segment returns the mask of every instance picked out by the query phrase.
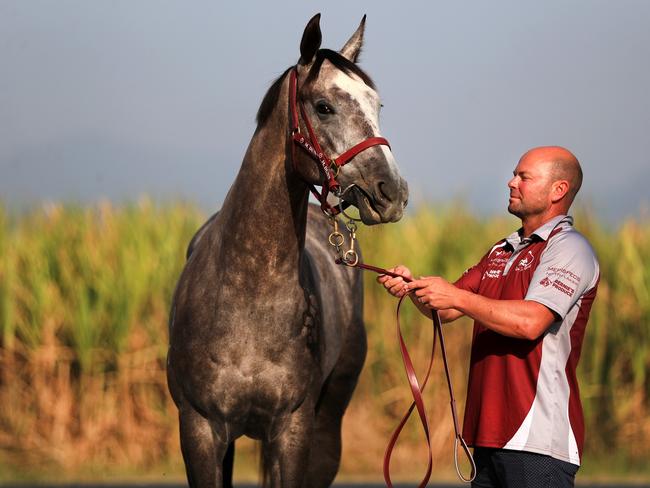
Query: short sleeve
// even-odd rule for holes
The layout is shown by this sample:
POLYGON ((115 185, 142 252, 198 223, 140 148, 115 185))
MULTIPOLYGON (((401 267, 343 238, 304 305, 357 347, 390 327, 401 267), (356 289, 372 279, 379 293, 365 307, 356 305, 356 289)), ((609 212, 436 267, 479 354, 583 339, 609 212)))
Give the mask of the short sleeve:
POLYGON ((599 265, 594 252, 586 239, 579 233, 573 230, 569 230, 552 237, 543 253, 530 283, 525 299, 535 301, 544 305, 556 313, 563 319, 569 311, 582 296, 596 285, 599 275, 599 265))

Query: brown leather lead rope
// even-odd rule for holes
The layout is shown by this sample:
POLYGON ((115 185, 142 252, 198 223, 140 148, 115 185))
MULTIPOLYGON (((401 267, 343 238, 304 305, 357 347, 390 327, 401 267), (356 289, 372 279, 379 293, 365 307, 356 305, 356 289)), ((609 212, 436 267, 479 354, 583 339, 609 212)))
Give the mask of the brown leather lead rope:
POLYGON ((393 487, 390 475, 390 461, 393 450, 402 431, 414 408, 417 408, 418 413, 426 437, 428 452, 428 463, 427 470, 424 477, 417 488, 424 488, 427 484, 431 476, 433 456, 431 450, 430 429, 422 395, 424 389, 428 381, 433 363, 435 351, 436 335, 434 334, 430 359, 426 374, 421 387, 419 386, 413 365, 401 332, 401 327, 399 319, 399 311, 406 294, 399 299, 396 315, 396 329, 401 353, 409 384, 414 401, 411 404, 408 410, 391 436, 384 455, 383 466, 383 473, 386 484, 389 488, 393 487))
MULTIPOLYGON (((396 313, 397 333, 402 357, 413 399, 409 408, 390 438, 384 457, 383 466, 383 473, 386 484, 389 488, 393 487, 390 475, 390 459, 397 440, 403 428, 414 408, 416 408, 425 433, 428 447, 428 466, 424 477, 417 488, 424 488, 430 479, 432 468, 432 457, 429 423, 427 417, 422 394, 429 378, 435 354, 436 338, 439 337, 442 358, 450 397, 450 404, 455 433, 454 450, 454 464, 459 479, 468 483, 474 480, 476 473, 476 466, 472 455, 460 431, 456 407, 455 397, 449 371, 446 351, 440 318, 437 310, 432 309, 432 317, 434 328, 434 334, 430 359, 426 374, 421 388, 418 381, 412 362, 402 335, 399 314, 402 302, 407 295, 403 295, 399 300, 396 313), (458 450, 460 444, 471 466, 471 472, 468 479, 461 473, 458 461, 458 450)), ((400 277, 407 282, 413 281, 404 276, 385 269, 362 263, 357 263, 354 267, 394 277, 400 277)), ((351 265, 340 259, 336 259, 337 264, 351 265)))

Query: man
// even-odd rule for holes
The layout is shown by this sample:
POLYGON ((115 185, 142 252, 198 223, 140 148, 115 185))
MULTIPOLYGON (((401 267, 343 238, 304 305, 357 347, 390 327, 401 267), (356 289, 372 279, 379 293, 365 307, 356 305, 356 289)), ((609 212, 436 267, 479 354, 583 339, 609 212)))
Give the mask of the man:
MULTIPOLYGON (((582 173, 578 160, 568 149, 552 146, 530 149, 519 161, 508 184, 510 192, 508 211, 521 219, 521 229, 494 245, 478 264, 468 270, 452 285, 440 277, 424 277, 407 284, 401 279, 382 275, 378 279, 392 295, 399 297, 408 293, 421 312, 430 317, 432 308, 439 310, 443 323, 466 315, 474 319, 474 327, 463 435, 469 445, 473 446, 477 472, 473 487, 573 487, 583 448, 584 425, 576 374, 584 332, 599 280, 599 264, 587 240, 572 227, 573 220, 567 213, 581 185, 582 173)), ((411 272, 405 266, 397 266, 393 271, 412 279, 411 272)))

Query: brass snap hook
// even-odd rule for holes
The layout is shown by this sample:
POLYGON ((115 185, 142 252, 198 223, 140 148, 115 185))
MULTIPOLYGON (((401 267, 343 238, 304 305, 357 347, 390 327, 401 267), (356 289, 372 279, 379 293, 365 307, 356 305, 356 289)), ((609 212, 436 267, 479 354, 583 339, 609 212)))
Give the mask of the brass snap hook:
POLYGON ((339 247, 343 245, 344 241, 344 236, 340 232, 336 231, 330 234, 328 239, 330 244, 338 249, 339 247))
POLYGON ((344 258, 343 258, 346 264, 353 267, 357 265, 359 261, 359 257, 357 253, 354 249, 350 249, 344 254, 344 258))

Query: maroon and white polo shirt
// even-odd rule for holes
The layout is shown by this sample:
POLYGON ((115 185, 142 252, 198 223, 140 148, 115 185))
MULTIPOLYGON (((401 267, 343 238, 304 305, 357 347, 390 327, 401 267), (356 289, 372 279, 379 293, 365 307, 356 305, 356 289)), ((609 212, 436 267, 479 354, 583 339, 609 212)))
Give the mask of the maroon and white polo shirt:
POLYGON ((538 340, 517 339, 498 334, 475 320, 463 434, 469 445, 519 450, 545 454, 579 466, 584 442, 584 423, 576 372, 586 325, 599 282, 599 264, 588 241, 573 228, 571 216, 558 216, 539 228, 528 238, 522 239, 518 231, 498 243, 475 266, 467 270, 454 285, 489 298, 504 300, 533 300, 546 306, 555 313, 557 320, 538 340))

